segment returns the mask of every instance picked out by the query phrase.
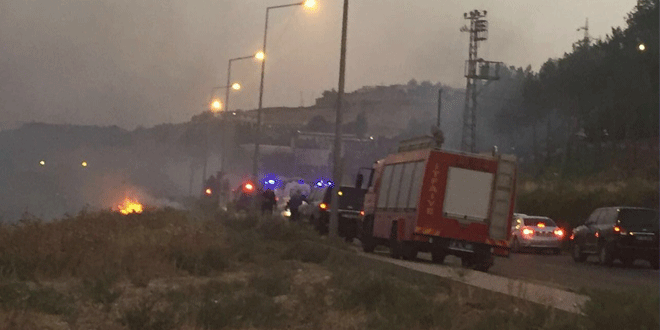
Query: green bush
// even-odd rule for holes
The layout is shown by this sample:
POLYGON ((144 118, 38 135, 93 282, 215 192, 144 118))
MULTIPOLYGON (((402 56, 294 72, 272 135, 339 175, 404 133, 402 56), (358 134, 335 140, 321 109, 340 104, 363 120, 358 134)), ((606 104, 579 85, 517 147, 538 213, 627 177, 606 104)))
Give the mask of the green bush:
POLYGON ((578 316, 565 313, 558 314, 555 310, 547 307, 530 303, 529 308, 524 311, 512 312, 498 308, 485 311, 473 328, 476 330, 497 330, 501 329, 520 330, 534 329, 555 330, 561 330, 582 329, 578 321, 578 316))
POLYGON ((658 311, 660 308, 660 299, 657 292, 615 292, 597 291, 590 294, 591 298, 584 306, 583 311, 587 317, 586 322, 586 329, 647 329, 645 330, 658 329, 660 326, 659 315, 658 311))
POLYGON ((225 250, 216 246, 211 246, 199 252, 184 248, 177 248, 170 252, 170 258, 174 263, 176 268, 187 271, 192 275, 206 276, 212 271, 220 271, 226 269, 229 264, 229 256, 225 250))
POLYGON ((263 271, 251 277, 249 282, 249 286, 256 291, 264 294, 270 297, 280 296, 289 293, 291 285, 291 275, 290 271, 282 266, 276 266, 271 268, 267 271, 263 271))
POLYGON ((121 292, 116 290, 112 290, 112 287, 118 278, 117 274, 113 273, 107 273, 100 277, 92 280, 83 280, 83 293, 93 301, 93 302, 103 304, 103 305, 112 304, 115 300, 121 296, 121 292))
POLYGON ((414 328, 451 327, 450 308, 445 304, 435 303, 426 292, 422 292, 421 288, 379 272, 371 271, 365 272, 355 268, 348 272, 336 273, 333 282, 334 286, 340 290, 337 299, 337 306, 345 310, 360 308, 368 310, 367 328, 372 329, 393 329, 414 328))
POLYGON ((158 300, 142 299, 138 304, 138 305, 123 311, 121 316, 119 322, 130 330, 168 330, 173 329, 179 325, 177 321, 176 312, 170 307, 163 309, 157 309, 156 307, 158 300))
POLYGON ((328 257, 330 253, 330 248, 326 246, 316 243, 312 242, 300 241, 296 241, 288 246, 282 255, 282 259, 287 260, 298 260, 304 262, 316 263, 319 264, 325 261, 328 257))
POLYGON ((581 225, 595 208, 610 206, 634 206, 658 208, 659 191, 657 183, 648 182, 640 179, 632 179, 615 189, 607 189, 603 187, 586 189, 576 189, 577 182, 561 181, 549 183, 531 191, 519 191, 517 197, 517 211, 526 214, 547 216, 555 220, 563 221, 574 227, 581 225))
POLYGON ((274 327, 280 325, 284 315, 283 314, 280 307, 274 302, 272 298, 260 292, 239 290, 241 284, 228 284, 217 282, 211 282, 205 286, 201 290, 203 294, 197 317, 197 325, 205 329, 220 329, 231 326, 234 327, 274 327))
POLYGON ((43 287, 32 289, 25 283, 8 283, 0 285, 0 307, 6 310, 29 310, 56 315, 70 315, 75 309, 72 298, 57 291, 50 287, 43 287))

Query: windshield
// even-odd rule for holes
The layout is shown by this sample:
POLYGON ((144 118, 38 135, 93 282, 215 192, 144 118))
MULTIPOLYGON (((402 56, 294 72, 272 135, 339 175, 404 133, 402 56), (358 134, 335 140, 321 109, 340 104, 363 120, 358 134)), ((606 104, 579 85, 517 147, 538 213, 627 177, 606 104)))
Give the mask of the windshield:
POLYGON ((657 210, 649 209, 621 209, 619 213, 619 219, 622 225, 638 225, 653 226, 657 227, 659 219, 659 214, 657 210))
POLYGON ((556 227, 556 225, 554 221, 548 218, 526 218, 525 217, 524 222, 526 226, 547 227, 556 227))

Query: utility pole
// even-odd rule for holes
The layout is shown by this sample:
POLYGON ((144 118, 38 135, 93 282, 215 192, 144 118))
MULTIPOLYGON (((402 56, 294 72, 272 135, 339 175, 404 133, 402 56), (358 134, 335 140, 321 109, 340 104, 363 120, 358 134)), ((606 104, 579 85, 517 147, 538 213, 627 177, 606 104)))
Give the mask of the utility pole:
POLYGON ((329 222, 329 237, 338 237, 338 191, 341 184, 342 177, 341 154, 341 141, 342 111, 343 98, 345 83, 345 70, 346 54, 347 32, 348 8, 348 0, 344 0, 343 9, 342 31, 340 51, 340 60, 339 77, 338 92, 336 108, 335 135, 334 148, 333 175, 333 180, 334 186, 332 191, 330 208, 331 210, 329 222))
POLYGON ((463 126, 461 144, 461 150, 476 153, 476 120, 477 98, 477 85, 479 80, 495 80, 499 79, 499 69, 501 62, 486 61, 477 57, 478 42, 487 40, 488 33, 488 22, 484 19, 487 15, 487 11, 482 11, 474 10, 469 13, 464 13, 464 19, 470 20, 470 27, 464 26, 459 30, 462 32, 470 32, 469 56, 465 66, 465 76, 467 79, 465 99, 465 106, 463 114, 463 126))

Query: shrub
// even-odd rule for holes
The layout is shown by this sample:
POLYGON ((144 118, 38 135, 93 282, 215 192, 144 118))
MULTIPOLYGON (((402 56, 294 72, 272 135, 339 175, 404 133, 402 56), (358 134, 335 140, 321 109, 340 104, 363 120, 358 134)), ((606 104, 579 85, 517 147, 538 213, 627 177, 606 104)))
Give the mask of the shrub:
POLYGON ((176 312, 169 306, 164 309, 160 309, 156 308, 159 299, 143 299, 134 307, 123 311, 119 321, 122 325, 127 326, 129 330, 166 330, 173 329, 179 325, 176 316, 176 312))
POLYGON ((366 327, 380 329, 425 328, 435 326, 446 326, 450 321, 447 306, 443 304, 434 303, 430 297, 422 292, 420 288, 381 273, 372 271, 366 272, 354 268, 349 272, 335 273, 334 286, 340 291, 337 298, 338 306, 344 310, 360 308, 370 311, 366 327))
POLYGON ((317 243, 312 242, 300 241, 296 241, 287 248, 282 255, 282 259, 287 260, 293 260, 291 259, 299 260, 303 262, 307 262, 320 264, 325 261, 328 257, 330 253, 330 248, 317 243))
POLYGON ((249 286, 256 291, 271 297, 287 294, 289 293, 291 284, 291 273, 286 267, 270 267, 269 272, 263 271, 251 277, 249 286))
POLYGON ((260 292, 240 290, 235 289, 243 287, 241 283, 230 283, 210 282, 200 290, 204 292, 197 317, 197 324, 205 329, 221 329, 230 326, 241 327, 239 326, 268 327, 273 327, 279 325, 283 317, 283 314, 279 306, 271 298, 260 292))
POLYGON ((50 287, 44 287, 32 289, 25 283, 9 283, 0 285, 0 307, 7 310, 29 310, 56 315, 69 315, 74 311, 73 300, 72 298, 61 293, 50 287))
POLYGON ((93 302, 105 305, 112 304, 115 300, 121 296, 121 292, 111 289, 118 277, 116 273, 107 273, 100 277, 95 279, 83 281, 83 293, 93 301, 93 302))
POLYGON ((590 294, 591 298, 584 306, 583 311, 587 315, 586 327, 588 329, 658 329, 660 321, 658 311, 660 307, 660 299, 657 292, 615 292, 597 291, 590 294))

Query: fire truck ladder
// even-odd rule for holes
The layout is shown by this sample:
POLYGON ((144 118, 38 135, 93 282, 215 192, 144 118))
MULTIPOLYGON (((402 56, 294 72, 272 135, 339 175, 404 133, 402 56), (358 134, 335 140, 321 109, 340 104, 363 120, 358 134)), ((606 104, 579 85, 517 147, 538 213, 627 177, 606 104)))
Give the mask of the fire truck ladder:
POLYGON ((494 192, 491 220, 489 231, 490 237, 497 240, 506 240, 509 229, 507 225, 511 202, 512 191, 514 188, 514 179, 516 164, 515 156, 507 155, 499 155, 498 166, 495 178, 494 192))

